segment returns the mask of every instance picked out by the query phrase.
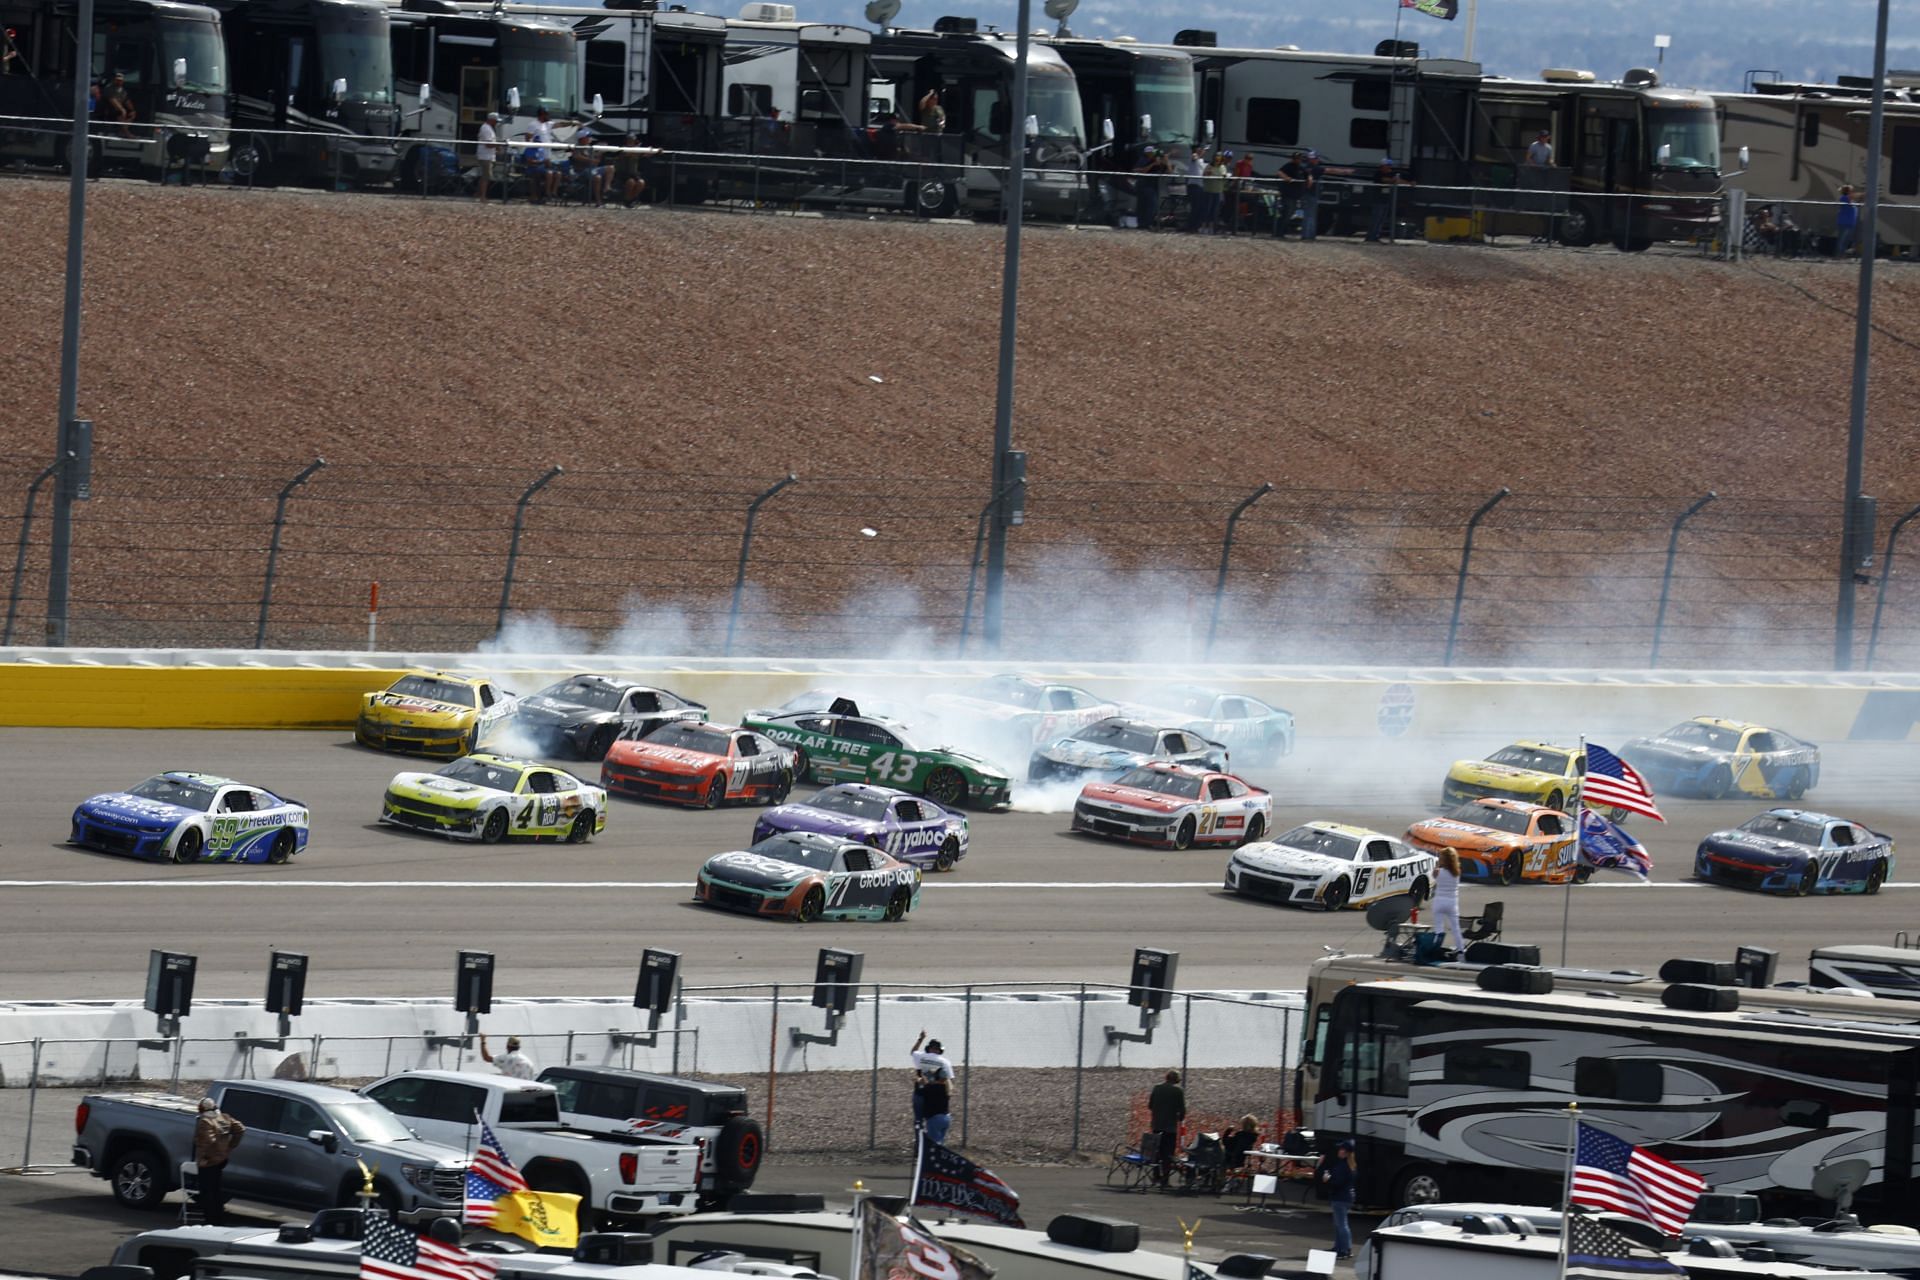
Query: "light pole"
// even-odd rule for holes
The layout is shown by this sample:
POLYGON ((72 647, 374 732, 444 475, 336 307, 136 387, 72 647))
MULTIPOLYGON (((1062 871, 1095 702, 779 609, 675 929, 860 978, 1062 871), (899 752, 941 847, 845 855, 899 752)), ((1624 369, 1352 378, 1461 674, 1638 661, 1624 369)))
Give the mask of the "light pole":
POLYGON ((88 126, 89 73, 94 9, 93 0, 79 0, 77 15, 73 115, 68 151, 70 174, 69 216, 54 485, 45 639, 50 645, 65 646, 69 636, 70 569, 73 503, 91 451, 90 429, 76 428, 81 299, 84 259, 85 205, 89 149, 88 126))
POLYGON ((1007 137, 1009 168, 1003 195, 1007 224, 1003 269, 1002 301, 991 493, 997 498, 990 526, 987 553, 987 571, 983 611, 983 635, 989 653, 996 653, 1001 644, 1008 516, 1004 500, 1011 481, 1009 458, 1011 453, 1018 287, 1023 214, 1026 137, 1025 133, 1031 0, 1018 0, 1016 66, 1007 137))
POLYGON ((1859 529, 1864 463, 1864 440, 1872 314, 1872 291, 1876 253, 1888 31, 1889 0, 1878 0, 1872 96, 1868 131, 1865 204, 1859 238, 1860 265, 1844 499, 1844 512, 1835 635, 1835 669, 1851 670, 1855 620, 1855 576, 1864 557, 1860 552, 1863 538, 1866 548, 1872 547, 1873 531, 1859 529))

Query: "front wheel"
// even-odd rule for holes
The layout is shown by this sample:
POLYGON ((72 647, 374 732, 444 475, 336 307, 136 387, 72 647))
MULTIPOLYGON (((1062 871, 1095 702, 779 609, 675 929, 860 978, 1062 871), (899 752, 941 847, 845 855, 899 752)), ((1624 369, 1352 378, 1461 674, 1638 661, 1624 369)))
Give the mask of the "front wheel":
POLYGON ((1794 887, 1794 896, 1808 896, 1813 892, 1817 884, 1818 876, 1818 870, 1816 865, 1813 861, 1809 860, 1794 887))
POLYGON ((794 780, 791 772, 783 770, 778 777, 775 786, 770 790, 767 799, 768 806, 778 806, 786 801, 791 792, 794 780))
POLYGON ((914 184, 913 195, 914 209, 918 216, 928 218, 949 218, 958 210, 959 202, 958 193, 952 184, 935 181, 914 184))
POLYGON ((967 794, 967 785, 964 777, 959 770, 950 766, 942 766, 934 771, 927 780, 926 795, 943 806, 951 807, 963 804, 967 794))
POLYGON ((586 752, 587 758, 595 760, 603 760, 616 738, 616 728, 610 725, 597 728, 588 740, 586 752))
POLYGON ((720 807, 725 798, 725 779, 717 772, 710 782, 703 798, 703 808, 710 810, 720 807))
POLYGON ((1335 911, 1343 909, 1348 903, 1351 892, 1350 882, 1345 877, 1335 881, 1325 892, 1323 900, 1326 910, 1335 911))
POLYGON ((1595 216, 1588 206, 1575 203, 1561 219, 1559 237, 1564 246, 1582 248, 1592 245, 1597 237, 1595 216))
POLYGON ((170 860, 177 864, 191 863, 199 858, 203 843, 203 834, 196 828, 190 827, 181 833, 176 842, 170 860))
POLYGON ((1702 787, 1704 798, 1711 800, 1718 800, 1726 797, 1732 788, 1732 772, 1725 766, 1718 766, 1708 776, 1702 787))
POLYGON ((483 826, 480 838, 482 843, 491 844, 500 842, 508 832, 508 816, 505 808, 495 808, 487 817, 483 826))
POLYGON ((589 809, 577 815, 572 823, 566 838, 569 844, 583 844, 589 841, 594 832, 595 814, 589 809))
POLYGON ((1431 1166, 1415 1165, 1402 1172, 1396 1180, 1393 1203, 1396 1208, 1400 1208, 1441 1203, 1445 1195, 1445 1189, 1439 1171, 1431 1166))
POLYGON ((823 913, 825 896, 821 886, 813 885, 804 895, 797 914, 798 920, 803 923, 810 923, 818 920, 823 913))
POLYGON ((1195 837, 1197 829, 1195 819, 1190 816, 1181 821, 1172 838, 1172 847, 1176 850, 1185 850, 1191 846, 1195 837))
POLYGON ((1504 886, 1510 886, 1515 884, 1521 879, 1521 869, 1520 858, 1519 854, 1511 854, 1502 860, 1499 867, 1499 881, 1504 886))

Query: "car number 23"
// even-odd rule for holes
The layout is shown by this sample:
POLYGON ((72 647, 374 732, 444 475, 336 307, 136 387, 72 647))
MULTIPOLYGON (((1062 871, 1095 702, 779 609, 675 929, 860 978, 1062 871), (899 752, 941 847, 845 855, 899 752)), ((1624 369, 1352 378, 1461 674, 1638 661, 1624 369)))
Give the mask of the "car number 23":
POLYGON ((916 755, 909 753, 897 753, 887 752, 872 760, 868 771, 871 777, 880 782, 906 783, 911 781, 919 763, 916 755))

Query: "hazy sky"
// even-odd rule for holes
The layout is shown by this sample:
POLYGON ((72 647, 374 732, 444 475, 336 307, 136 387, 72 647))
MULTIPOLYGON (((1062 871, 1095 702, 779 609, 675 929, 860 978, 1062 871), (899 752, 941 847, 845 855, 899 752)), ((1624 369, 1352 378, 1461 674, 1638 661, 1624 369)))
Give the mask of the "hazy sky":
MULTIPOLYGON (((1781 72, 1782 78, 1829 80, 1840 74, 1870 74, 1876 5, 1872 0, 1478 0, 1475 56, 1493 74, 1533 77, 1544 67, 1582 67, 1610 80, 1631 66, 1656 66, 1655 33, 1673 37, 1662 72, 1671 84, 1711 89, 1738 89, 1751 69, 1781 72)), ((1370 53, 1378 41, 1392 37, 1399 17, 1401 39, 1417 40, 1432 56, 1463 56, 1468 0, 1460 0, 1460 17, 1450 23, 1398 8, 1392 0, 1083 0, 1068 22, 1077 34, 1101 37, 1123 35, 1165 43, 1180 27, 1216 30, 1221 45, 1268 46, 1290 43, 1304 48, 1370 53)), ((904 0, 895 24, 925 28, 944 13, 971 16, 1004 28, 1013 26, 1017 0, 904 0)), ((1891 0, 1889 67, 1920 68, 1920 0, 1891 0)), ((793 0, 803 19, 864 23, 865 0, 793 0)), ((1043 0, 1032 0, 1033 25, 1051 30, 1055 23, 1043 17, 1043 0)))

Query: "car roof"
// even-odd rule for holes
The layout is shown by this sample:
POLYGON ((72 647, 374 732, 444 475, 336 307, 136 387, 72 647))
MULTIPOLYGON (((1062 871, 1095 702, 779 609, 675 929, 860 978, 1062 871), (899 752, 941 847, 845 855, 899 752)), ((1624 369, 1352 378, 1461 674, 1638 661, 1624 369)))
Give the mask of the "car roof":
POLYGON ((1734 731, 1742 731, 1766 728, 1756 723, 1703 715, 1692 717, 1691 722, 1702 724, 1734 731))
POLYGON ((873 797, 889 801, 900 798, 919 798, 908 792, 899 789, 858 782, 848 782, 831 785, 815 795, 830 792, 846 792, 873 797))
POLYGON ((1544 805, 1512 799, 1495 797, 1483 797, 1470 802, 1478 806, 1502 809, 1529 814, 1536 811, 1545 812, 1562 812, 1544 805))
POLYGON ((491 682, 487 677, 461 673, 448 672, 442 670, 421 668, 406 670, 391 683, 411 677, 423 677, 448 681, 454 683, 472 686, 491 682))
POLYGON ((1823 812, 1785 807, 1778 807, 1766 811, 1772 815, 1819 824, 1838 823, 1864 827, 1864 824, 1823 812))
POLYGON ((1381 832, 1342 823, 1322 820, 1312 820, 1298 825, 1314 829, 1347 836, 1363 840, 1378 839, 1394 840, 1395 838, 1381 832))
POLYGON ((257 1088, 279 1094, 322 1102, 333 1102, 349 1100, 359 1100, 360 1096, 348 1089, 331 1085, 309 1082, 286 1081, 275 1079, 241 1079, 221 1081, 223 1091, 227 1088, 257 1088))
POLYGON ((1072 735, 1076 737, 1090 729, 1102 725, 1118 725, 1151 733, 1171 731, 1189 732, 1179 726, 1165 725, 1142 719, 1124 716, 1110 716, 1089 723, 1074 731, 1072 735))
POLYGON ((190 782, 208 786, 241 785, 233 779, 220 776, 189 771, 170 770, 158 775, 171 779, 190 782))
POLYGON ((1508 746, 1549 751, 1564 753, 1570 755, 1575 754, 1575 748, 1534 740, 1517 740, 1508 746))
MULTIPOLYGON (((501 755, 485 752, 476 752, 460 758, 503 767, 525 770, 533 768, 546 768, 561 772, 567 772, 557 766, 551 766, 538 761, 501 755)), ((459 759, 449 763, 460 763, 459 759)))
POLYGON ((508 1089, 524 1089, 536 1086, 536 1082, 503 1075, 490 1071, 465 1071, 429 1068, 409 1068, 393 1074, 415 1077, 508 1089))
POLYGON ((1135 767, 1178 776, 1186 776, 1204 779, 1216 776, 1228 776, 1217 771, 1169 761, 1149 761, 1135 767))
POLYGON ((857 847, 883 853, 860 840, 810 831, 784 831, 775 833, 765 838, 790 840, 837 851, 847 847, 857 847))

